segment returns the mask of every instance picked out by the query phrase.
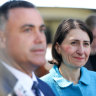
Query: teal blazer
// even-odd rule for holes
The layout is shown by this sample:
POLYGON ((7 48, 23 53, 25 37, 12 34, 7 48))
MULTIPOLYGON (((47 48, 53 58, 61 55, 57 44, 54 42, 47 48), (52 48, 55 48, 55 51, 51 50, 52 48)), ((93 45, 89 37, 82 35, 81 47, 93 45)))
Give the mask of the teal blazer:
POLYGON ((47 83, 53 90, 56 96, 96 96, 96 72, 90 71, 83 67, 82 66, 80 70, 81 72, 81 76, 79 81, 78 84, 74 85, 72 82, 68 81, 62 77, 62 76, 59 72, 58 67, 55 65, 50 71, 50 73, 40 78, 47 83))

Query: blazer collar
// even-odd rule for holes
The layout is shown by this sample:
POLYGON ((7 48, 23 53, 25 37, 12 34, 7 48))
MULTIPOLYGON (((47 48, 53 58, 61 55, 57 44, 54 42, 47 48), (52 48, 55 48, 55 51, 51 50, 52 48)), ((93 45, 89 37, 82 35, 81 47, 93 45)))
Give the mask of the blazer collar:
MULTIPOLYGON (((61 87, 67 87, 73 84, 73 82, 71 82, 65 79, 60 73, 57 66, 55 64, 51 70, 50 69, 51 76, 56 83, 61 87)), ((82 67, 81 67, 80 71, 81 69, 81 77, 78 83, 80 83, 80 82, 85 85, 88 85, 90 82, 90 78, 88 74, 88 70, 86 68, 82 67)))

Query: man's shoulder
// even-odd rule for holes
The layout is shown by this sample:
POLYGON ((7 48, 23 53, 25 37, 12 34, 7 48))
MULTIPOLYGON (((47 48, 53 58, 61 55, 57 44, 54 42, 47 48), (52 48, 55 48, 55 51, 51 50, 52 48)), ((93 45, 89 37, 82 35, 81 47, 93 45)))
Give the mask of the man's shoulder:
MULTIPOLYGON (((11 93, 13 91, 13 89, 17 81, 17 79, 15 77, 0 61, 0 94, 2 93, 2 95, 0 95, 0 96, 6 96, 4 94, 8 94, 11 93)), ((6 95, 7 96, 7 95, 6 95)))
POLYGON ((52 90, 49 86, 48 84, 41 80, 37 77, 37 79, 39 83, 39 87, 44 94, 46 96, 55 96, 52 90))
POLYGON ((49 85, 42 80, 37 77, 37 79, 39 83, 41 86, 42 87, 46 86, 46 88, 50 88, 49 85))

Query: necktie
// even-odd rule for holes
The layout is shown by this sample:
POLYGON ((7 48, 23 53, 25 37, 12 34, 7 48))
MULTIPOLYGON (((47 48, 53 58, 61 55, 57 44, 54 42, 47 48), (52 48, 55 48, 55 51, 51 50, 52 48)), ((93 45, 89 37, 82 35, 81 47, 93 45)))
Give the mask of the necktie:
POLYGON ((33 84, 32 89, 36 96, 41 96, 40 91, 38 87, 37 81, 36 83, 34 80, 33 84))

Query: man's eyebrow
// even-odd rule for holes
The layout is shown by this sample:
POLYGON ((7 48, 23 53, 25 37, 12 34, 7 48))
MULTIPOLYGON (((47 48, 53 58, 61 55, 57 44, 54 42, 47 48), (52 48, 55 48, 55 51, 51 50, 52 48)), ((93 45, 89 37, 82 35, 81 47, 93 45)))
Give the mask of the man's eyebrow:
POLYGON ((21 28, 28 27, 34 27, 34 25, 32 24, 26 24, 22 26, 21 27, 21 28))
POLYGON ((46 27, 45 24, 43 24, 39 27, 46 27))
MULTIPOLYGON (((21 28, 28 27, 35 27, 35 25, 31 24, 26 24, 22 26, 21 27, 21 28)), ((43 24, 39 27, 46 27, 45 24, 43 24)))

